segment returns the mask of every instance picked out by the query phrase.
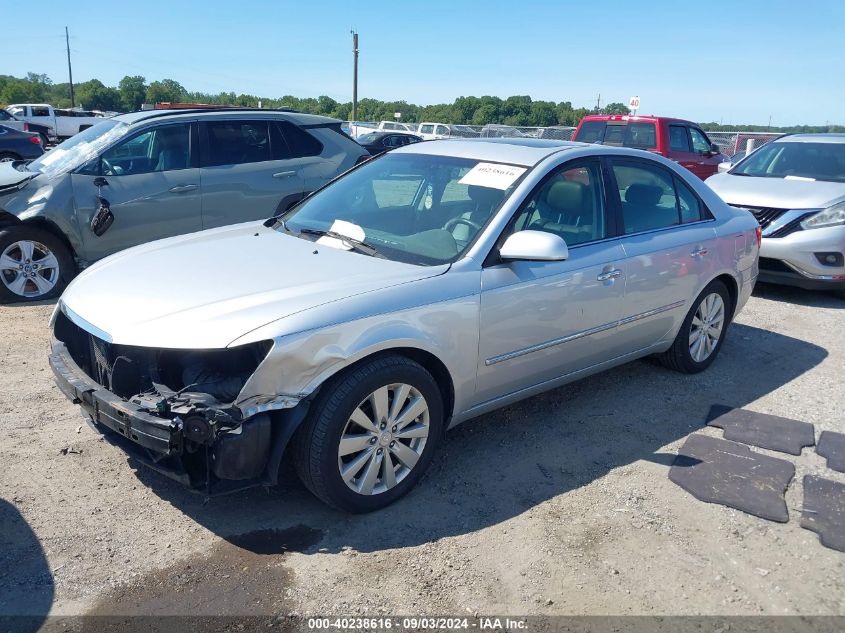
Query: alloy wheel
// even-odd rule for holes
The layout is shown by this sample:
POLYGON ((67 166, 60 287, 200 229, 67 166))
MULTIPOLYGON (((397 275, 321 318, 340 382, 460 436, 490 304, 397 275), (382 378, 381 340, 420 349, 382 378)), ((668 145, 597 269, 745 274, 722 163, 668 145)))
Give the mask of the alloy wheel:
POLYGON ((718 344, 725 321, 725 305, 721 296, 717 293, 711 293, 702 300, 692 320, 689 337, 689 351, 693 360, 700 363, 706 360, 713 352, 718 344))
POLYGON ((59 262, 53 252, 42 243, 30 240, 19 240, 8 245, 0 255, 0 278, 6 287, 13 293, 19 296, 29 298, 37 298, 50 292, 56 285, 59 279, 59 262))
POLYGON ((408 384, 397 383, 381 386, 359 403, 350 416, 343 430, 338 447, 338 466, 342 479, 351 490, 361 495, 375 495, 391 489, 401 482, 413 469, 422 455, 429 435, 430 424, 428 403, 420 391, 408 384))

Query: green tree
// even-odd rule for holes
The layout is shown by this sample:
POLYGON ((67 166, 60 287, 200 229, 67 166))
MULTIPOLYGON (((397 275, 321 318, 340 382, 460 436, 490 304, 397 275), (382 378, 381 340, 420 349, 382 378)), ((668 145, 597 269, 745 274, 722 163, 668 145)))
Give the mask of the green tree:
POLYGON ((145 99, 147 88, 146 82, 144 76, 135 76, 125 76, 120 81, 118 87, 121 99, 122 109, 126 111, 139 111, 145 99))
POLYGON ((183 101, 187 94, 186 89, 180 84, 174 80, 170 79, 164 79, 160 81, 154 81, 148 86, 145 97, 146 102, 151 104, 168 102, 173 103, 183 101))
POLYGON ((602 114, 611 115, 625 115, 630 114, 630 110, 627 106, 622 103, 614 102, 606 105, 601 111, 602 114))

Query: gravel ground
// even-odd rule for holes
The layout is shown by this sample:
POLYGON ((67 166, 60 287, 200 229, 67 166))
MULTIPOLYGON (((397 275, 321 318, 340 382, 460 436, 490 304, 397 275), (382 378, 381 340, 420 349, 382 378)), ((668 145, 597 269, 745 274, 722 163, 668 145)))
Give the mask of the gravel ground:
POLYGON ((280 488, 248 491, 207 502, 133 462, 95 433, 54 385, 47 361, 49 305, 0 307, 2 369, 0 381, 0 613, 24 612, 60 615, 97 614, 477 614, 845 614, 845 554, 821 546, 815 534, 799 526, 802 475, 815 472, 844 483, 811 448, 798 457, 762 451, 794 462, 798 471, 786 494, 791 521, 779 525, 721 506, 699 502, 666 478, 674 453, 693 430, 720 437, 721 430, 701 427, 711 404, 721 403, 813 422, 817 429, 844 432, 845 302, 826 295, 764 286, 758 289, 734 325, 718 360, 707 372, 692 377, 675 374, 646 359, 517 404, 452 430, 424 480, 409 496, 381 513, 351 517, 323 507, 288 474, 280 488))

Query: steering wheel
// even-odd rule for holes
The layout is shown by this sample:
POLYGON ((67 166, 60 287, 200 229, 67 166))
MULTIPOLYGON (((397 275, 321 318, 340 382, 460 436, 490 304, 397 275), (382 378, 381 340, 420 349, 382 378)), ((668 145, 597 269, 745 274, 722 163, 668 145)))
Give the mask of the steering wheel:
POLYGON ((446 222, 443 228, 447 231, 451 232, 451 230, 460 224, 463 224, 477 231, 481 231, 482 227, 479 223, 464 217, 456 217, 446 222))
POLYGON ((101 162, 104 174, 107 175, 116 175, 115 169, 105 158, 101 158, 101 162))

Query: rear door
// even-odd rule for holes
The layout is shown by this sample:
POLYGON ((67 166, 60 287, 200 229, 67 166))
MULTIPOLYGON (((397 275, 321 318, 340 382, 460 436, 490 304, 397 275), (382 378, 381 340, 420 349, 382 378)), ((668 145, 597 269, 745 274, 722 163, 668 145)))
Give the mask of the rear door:
POLYGON ((291 151, 276 121, 255 119, 218 119, 200 122, 201 155, 200 175, 203 188, 202 207, 202 224, 205 229, 235 223, 268 218, 301 199, 304 187, 300 173, 301 165, 291 157, 291 151))
POLYGON ((704 204, 681 178, 654 162, 626 157, 612 157, 610 161, 615 182, 614 190, 621 213, 622 244, 626 254, 627 281, 622 321, 617 334, 620 344, 633 351, 651 346, 666 337, 689 309, 691 303, 705 283, 716 275, 716 236, 711 215, 704 204))
POLYGON ((202 229, 200 176, 196 161, 196 134, 191 123, 172 123, 148 127, 125 138, 71 176, 77 215, 86 251, 85 258, 93 261, 128 247, 158 239, 196 231, 202 229), (108 184, 101 188, 102 196, 108 201, 114 217, 113 223, 103 235, 97 237, 90 229, 91 220, 97 210, 97 186, 93 183, 97 177, 103 177, 108 184))

